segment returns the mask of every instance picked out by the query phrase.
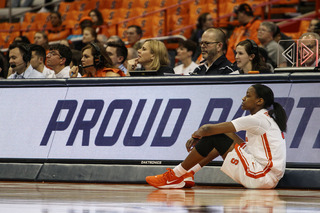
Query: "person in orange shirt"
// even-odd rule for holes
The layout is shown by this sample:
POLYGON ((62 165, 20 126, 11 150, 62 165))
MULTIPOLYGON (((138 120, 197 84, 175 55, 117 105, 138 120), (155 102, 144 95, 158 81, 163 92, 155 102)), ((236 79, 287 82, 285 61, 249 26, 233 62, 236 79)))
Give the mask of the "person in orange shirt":
MULTIPOLYGON (((125 76, 124 72, 119 69, 113 68, 114 67, 110 58, 107 54, 105 49, 101 44, 93 42, 91 42, 82 49, 82 51, 81 66, 85 74, 81 77, 121 77, 125 76)), ((70 77, 77 77, 79 71, 79 67, 75 66, 73 66, 70 70, 70 77)))
POLYGON ((238 8, 235 9, 235 13, 237 14, 237 18, 240 24, 240 26, 236 27, 233 32, 228 42, 228 47, 226 56, 231 63, 235 62, 235 49, 237 44, 241 41, 246 39, 250 39, 255 41, 258 45, 260 44, 258 39, 257 36, 257 31, 259 27, 261 22, 262 21, 257 18, 259 17, 254 17, 252 9, 249 4, 243 3, 245 4, 240 4, 238 8))
POLYGON ((50 19, 51 27, 49 27, 48 32, 48 40, 51 41, 55 41, 67 38, 69 36, 70 32, 70 30, 68 29, 66 29, 66 25, 63 24, 61 14, 58 12, 51 12, 50 17, 50 19))

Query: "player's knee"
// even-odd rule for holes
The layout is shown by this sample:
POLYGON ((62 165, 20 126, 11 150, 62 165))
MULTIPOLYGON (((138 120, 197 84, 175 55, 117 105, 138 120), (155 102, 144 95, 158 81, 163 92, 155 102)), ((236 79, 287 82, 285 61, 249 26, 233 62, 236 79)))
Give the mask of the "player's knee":
POLYGON ((195 147, 199 154, 204 157, 208 157, 207 156, 214 148, 218 151, 220 155, 224 155, 229 149, 232 144, 233 144, 233 140, 224 134, 220 134, 218 135, 214 135, 202 138, 195 147))

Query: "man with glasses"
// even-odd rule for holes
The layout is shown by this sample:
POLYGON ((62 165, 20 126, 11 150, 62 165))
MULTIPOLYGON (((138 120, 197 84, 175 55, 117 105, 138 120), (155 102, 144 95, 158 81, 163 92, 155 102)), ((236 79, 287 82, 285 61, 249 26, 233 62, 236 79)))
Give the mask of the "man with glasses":
POLYGON ((284 50, 282 46, 277 43, 274 39, 274 38, 277 34, 277 25, 272 22, 271 22, 266 21, 261 23, 258 29, 258 34, 257 36, 260 42, 262 47, 267 51, 269 59, 271 60, 271 64, 272 64, 274 68, 277 67, 286 67, 287 65, 286 60, 282 55, 282 54, 284 50))
POLYGON ((12 74, 7 78, 10 79, 18 79, 37 78, 44 78, 44 75, 33 68, 30 63, 31 57, 31 53, 29 44, 13 42, 9 47, 9 61, 10 67, 12 70, 12 74))
MULTIPOLYGON (((300 40, 301 44, 302 42, 304 46, 310 50, 307 51, 313 54, 309 56, 311 57, 307 57, 306 60, 301 60, 301 57, 300 60, 301 66, 314 67, 320 67, 320 58, 319 60, 320 52, 320 48, 319 41, 320 43, 320 38, 319 34, 312 32, 308 32, 301 35, 300 40)), ((300 52, 299 56, 301 54, 300 52)))
POLYGON ((200 43, 202 56, 204 60, 202 64, 193 71, 192 75, 219 75, 228 74, 234 71, 232 67, 232 63, 227 59, 224 53, 225 48, 226 44, 226 37, 224 33, 221 29, 215 28, 210 28, 204 32, 201 38, 201 42, 200 43))
POLYGON ((49 52, 47 55, 47 66, 55 71, 56 78, 70 78, 69 72, 70 70, 70 66, 69 66, 72 60, 72 52, 70 48, 62 44, 54 44, 49 47, 49 52))

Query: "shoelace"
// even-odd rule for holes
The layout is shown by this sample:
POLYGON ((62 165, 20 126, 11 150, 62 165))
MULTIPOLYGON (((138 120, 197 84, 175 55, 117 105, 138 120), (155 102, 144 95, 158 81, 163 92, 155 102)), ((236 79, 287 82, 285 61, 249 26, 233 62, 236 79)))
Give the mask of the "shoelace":
POLYGON ((167 172, 165 172, 163 176, 167 178, 167 180, 169 180, 173 179, 173 178, 175 175, 172 169, 168 168, 167 169, 166 168, 167 172))

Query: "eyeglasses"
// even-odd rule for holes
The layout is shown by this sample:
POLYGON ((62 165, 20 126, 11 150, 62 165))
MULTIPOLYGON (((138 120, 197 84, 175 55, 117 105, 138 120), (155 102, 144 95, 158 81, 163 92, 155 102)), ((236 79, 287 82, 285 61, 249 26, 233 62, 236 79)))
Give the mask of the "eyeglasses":
POLYGON ((62 57, 60 54, 53 51, 49 51, 51 52, 48 52, 47 56, 50 56, 48 55, 52 56, 56 56, 57 54, 61 59, 62 57))
POLYGON ((221 43, 217 41, 215 42, 201 41, 200 44, 200 46, 204 45, 202 46, 208 46, 210 44, 219 43, 221 43))

